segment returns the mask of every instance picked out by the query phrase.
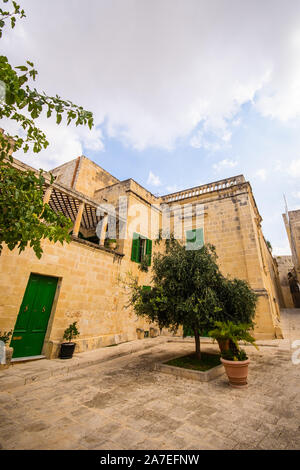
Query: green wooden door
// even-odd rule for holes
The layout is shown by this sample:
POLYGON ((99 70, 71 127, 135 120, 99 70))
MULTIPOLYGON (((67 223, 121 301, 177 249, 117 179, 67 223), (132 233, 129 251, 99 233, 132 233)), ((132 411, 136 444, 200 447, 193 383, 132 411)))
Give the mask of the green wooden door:
POLYGON ((31 274, 27 286, 19 312, 12 338, 11 345, 14 349, 13 356, 14 358, 40 355, 41 353, 54 298, 57 284, 57 278, 46 276, 42 276, 35 274, 31 274))

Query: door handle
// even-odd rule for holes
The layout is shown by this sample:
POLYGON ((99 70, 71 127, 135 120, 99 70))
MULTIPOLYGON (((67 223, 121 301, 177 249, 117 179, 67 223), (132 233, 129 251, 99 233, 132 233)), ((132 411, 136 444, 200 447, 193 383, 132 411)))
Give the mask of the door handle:
POLYGON ((24 309, 24 311, 25 313, 28 309, 28 305, 26 305, 24 309))
POLYGON ((45 310, 45 306, 43 306, 42 311, 44 314, 45 310))

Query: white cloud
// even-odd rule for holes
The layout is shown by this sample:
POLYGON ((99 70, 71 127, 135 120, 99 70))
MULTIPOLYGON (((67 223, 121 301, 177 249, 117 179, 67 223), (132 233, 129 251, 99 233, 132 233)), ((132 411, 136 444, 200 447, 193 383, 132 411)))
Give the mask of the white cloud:
POLYGON ((282 162, 279 160, 275 160, 274 165, 274 171, 279 172, 281 172, 283 170, 282 166, 282 162))
POLYGON ((151 170, 149 173, 147 184, 151 185, 156 187, 161 186, 162 183, 161 182, 159 177, 155 175, 151 170))
MULTIPOLYGON (((99 0, 89 0, 89 8, 82 8, 82 1, 43 0, 43 8, 36 8, 36 0, 22 0, 28 18, 19 21, 13 31, 5 33, 3 41, 7 55, 18 65, 28 58, 34 61, 40 73, 37 85, 49 93, 57 93, 94 111, 96 125, 102 125, 110 135, 137 149, 153 146, 173 148, 177 139, 190 136, 200 128, 205 134, 192 138, 191 145, 202 146, 209 151, 215 151, 230 141, 230 133, 237 121, 236 116, 244 102, 252 102, 263 115, 285 120, 300 116, 300 52, 299 21, 300 1, 289 0, 287 9, 286 2, 278 0, 274 9, 274 0, 254 0, 250 1, 230 0, 226 2, 191 0, 187 2, 135 0, 114 0, 110 2, 99 0), (215 132, 217 138, 207 139, 207 134, 215 132)), ((71 135, 63 131, 55 137, 60 144, 67 137, 74 142, 69 150, 74 152, 83 141, 78 127, 71 135)), ((55 159, 60 159, 55 151, 55 159)))
POLYGON ((267 177, 267 173, 266 169, 260 168, 262 169, 260 169, 255 173, 255 177, 256 176, 262 180, 263 181, 265 181, 267 177))
POLYGON ((233 168, 237 166, 238 164, 238 162, 236 160, 224 159, 213 165, 213 167, 216 171, 220 171, 225 168, 233 168))
POLYGON ((297 192, 293 192, 293 196, 298 199, 300 199, 300 191, 295 191, 297 192))
POLYGON ((215 152, 221 149, 222 148, 220 144, 220 143, 214 141, 210 141, 205 138, 204 137, 204 133, 201 129, 201 131, 199 131, 192 137, 190 141, 190 145, 195 148, 203 148, 208 151, 215 152))
POLYGON ((298 160, 292 160, 287 170, 288 174, 292 177, 296 177, 296 178, 300 177, 300 159, 296 159, 298 160))
POLYGON ((274 247, 272 244, 272 252, 273 256, 291 255, 290 245, 289 244, 287 239, 286 241, 282 241, 282 243, 274 245, 274 247))
POLYGON ((218 127, 212 128, 208 123, 204 123, 203 128, 199 130, 194 134, 190 140, 190 145, 195 148, 203 148, 209 152, 213 153, 228 147, 232 136, 232 132, 228 128, 228 124, 223 121, 218 122, 218 127))
POLYGON ((236 127, 240 126, 242 121, 241 118, 237 118, 233 120, 231 124, 232 124, 232 126, 236 127))

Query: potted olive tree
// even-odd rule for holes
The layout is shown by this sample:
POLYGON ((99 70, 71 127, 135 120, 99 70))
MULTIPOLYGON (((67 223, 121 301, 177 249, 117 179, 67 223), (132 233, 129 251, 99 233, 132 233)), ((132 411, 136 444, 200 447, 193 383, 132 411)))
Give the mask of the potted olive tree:
POLYGON ((215 321, 224 319, 222 305, 217 296, 217 287, 222 277, 221 273, 216 262, 217 257, 215 252, 215 248, 211 245, 205 245, 200 249, 188 250, 175 239, 169 239, 165 252, 154 255, 152 270, 152 288, 148 290, 138 284, 137 280, 130 280, 131 295, 129 303, 133 308, 136 315, 145 318, 150 324, 155 324, 160 328, 167 328, 175 333, 181 325, 189 329, 193 332, 195 340, 195 356, 197 360, 201 361, 200 331, 212 329, 215 321))
POLYGON ((13 348, 8 346, 9 342, 10 342, 10 338, 12 335, 13 331, 12 330, 7 332, 1 332, 0 330, 0 370, 2 369, 6 369, 10 366, 13 353, 13 348))
POLYGON ((76 321, 69 325, 69 326, 64 332, 63 339, 64 339, 68 342, 64 342, 61 344, 60 355, 59 357, 62 359, 69 359, 73 357, 73 354, 75 349, 76 343, 72 342, 72 340, 78 336, 80 334, 78 330, 76 325, 78 321, 76 321))
POLYGON ((247 386, 248 366, 250 361, 245 351, 239 347, 239 341, 251 344, 258 349, 257 345, 255 343, 255 339, 250 335, 249 331, 252 327, 252 324, 234 324, 232 321, 224 322, 215 321, 215 328, 209 332, 209 336, 215 339, 220 343, 227 344, 227 348, 221 352, 221 361, 223 364, 229 380, 230 385, 236 388, 243 388, 247 386))

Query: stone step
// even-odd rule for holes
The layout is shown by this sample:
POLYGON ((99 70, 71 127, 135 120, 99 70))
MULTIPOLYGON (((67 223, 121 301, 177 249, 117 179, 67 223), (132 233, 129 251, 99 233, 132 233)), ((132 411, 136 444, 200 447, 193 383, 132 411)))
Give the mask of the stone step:
POLYGON ((74 354, 73 358, 68 360, 55 359, 51 360, 41 360, 21 362, 15 362, 7 369, 0 372, 0 391, 10 390, 20 386, 46 379, 52 376, 63 375, 67 374, 73 371, 117 358, 151 348, 163 343, 167 342, 169 338, 165 336, 159 336, 161 337, 142 339, 120 344, 114 347, 108 347, 86 352, 74 354))

